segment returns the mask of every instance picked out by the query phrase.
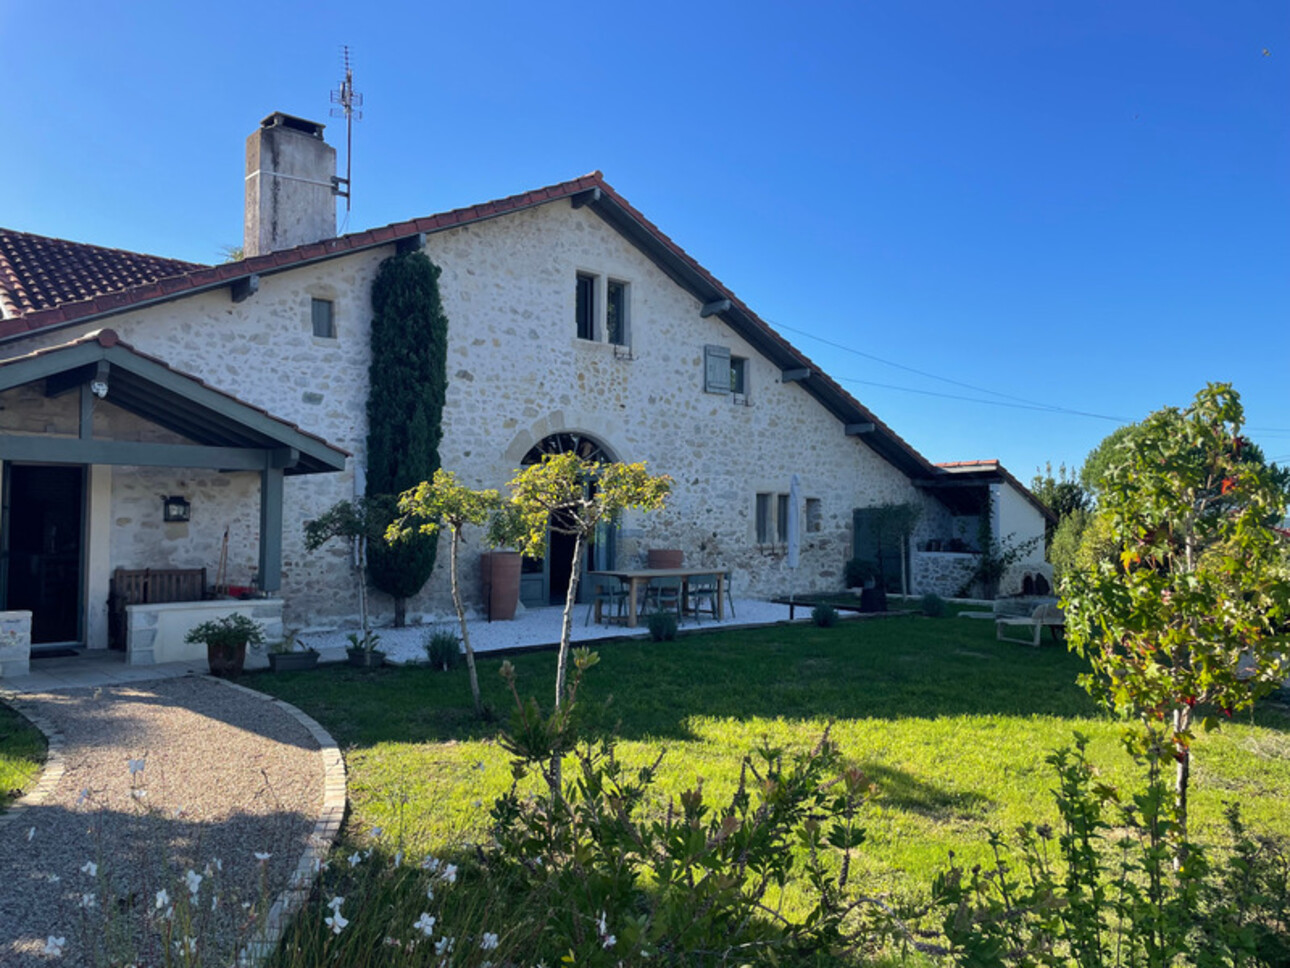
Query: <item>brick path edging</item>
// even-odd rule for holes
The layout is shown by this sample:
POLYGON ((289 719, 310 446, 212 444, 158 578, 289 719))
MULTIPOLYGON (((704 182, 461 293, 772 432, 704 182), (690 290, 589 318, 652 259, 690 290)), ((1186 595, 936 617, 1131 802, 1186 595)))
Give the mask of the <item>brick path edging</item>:
POLYGON ((63 777, 66 769, 64 756, 65 738, 53 723, 37 712, 35 704, 29 703, 16 693, 0 691, 0 698, 44 735, 47 746, 47 756, 39 779, 33 788, 13 803, 4 814, 0 814, 0 827, 18 821, 28 809, 39 805, 52 794, 63 777))
MULTIPOLYGON (((238 684, 209 676, 202 677, 249 696, 273 704, 300 723, 318 744, 324 768, 323 802, 304 851, 286 887, 273 902, 262 927, 239 954, 238 965, 248 968, 262 964, 275 949, 290 919, 305 904, 328 853, 338 836, 345 814, 347 786, 345 765, 335 740, 318 722, 290 703, 238 684)), ((42 732, 47 741, 47 757, 41 777, 35 786, 0 816, 0 825, 16 822, 28 808, 39 805, 53 792, 65 773, 65 738, 61 732, 18 694, 0 691, 0 698, 42 732)))

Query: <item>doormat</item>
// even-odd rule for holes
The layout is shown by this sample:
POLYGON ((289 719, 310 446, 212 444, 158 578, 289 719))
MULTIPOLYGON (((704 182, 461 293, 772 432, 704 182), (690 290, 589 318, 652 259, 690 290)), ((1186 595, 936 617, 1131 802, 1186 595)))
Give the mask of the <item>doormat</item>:
POLYGON ((39 651, 33 650, 30 655, 30 661, 36 661, 43 659, 72 657, 76 657, 81 654, 78 650, 70 648, 60 648, 62 649, 43 650, 39 651))

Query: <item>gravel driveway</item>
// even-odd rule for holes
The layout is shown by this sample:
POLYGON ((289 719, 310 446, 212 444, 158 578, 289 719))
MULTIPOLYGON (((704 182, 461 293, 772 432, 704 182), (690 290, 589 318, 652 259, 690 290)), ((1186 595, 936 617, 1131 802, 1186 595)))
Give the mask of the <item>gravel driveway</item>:
POLYGON ((248 935, 249 925, 287 884, 310 841, 324 801, 324 758, 312 733, 285 708, 259 695, 199 677, 25 695, 21 705, 63 734, 63 773, 47 797, 0 824, 0 966, 50 965, 54 952, 44 953, 50 936, 62 940, 62 964, 161 963, 161 946, 201 945, 205 964, 227 964, 248 935))

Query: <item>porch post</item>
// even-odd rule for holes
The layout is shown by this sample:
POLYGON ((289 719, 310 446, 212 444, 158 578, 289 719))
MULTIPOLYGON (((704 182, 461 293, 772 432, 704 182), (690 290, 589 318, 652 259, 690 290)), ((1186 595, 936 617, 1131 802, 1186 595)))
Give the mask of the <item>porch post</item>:
POLYGON ((267 593, 277 593, 281 586, 284 475, 283 468, 269 466, 260 472, 261 493, 260 498, 260 540, 258 577, 261 590, 267 593))

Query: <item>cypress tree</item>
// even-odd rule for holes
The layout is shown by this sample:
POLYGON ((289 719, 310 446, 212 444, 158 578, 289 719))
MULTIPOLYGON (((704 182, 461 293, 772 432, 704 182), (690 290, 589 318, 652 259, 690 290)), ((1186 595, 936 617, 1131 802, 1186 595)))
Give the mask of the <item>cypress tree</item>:
MULTIPOLYGON (((371 357, 369 379, 366 492, 370 498, 387 499, 392 520, 398 494, 430 478, 440 466, 439 450, 446 385, 447 318, 443 311, 438 284, 439 270, 422 251, 394 255, 381 263, 372 287, 371 357)), ((406 599, 418 593, 433 572, 438 542, 436 536, 418 534, 394 545, 374 541, 369 550, 368 572, 374 586, 395 598, 395 627, 404 626, 406 599)))

